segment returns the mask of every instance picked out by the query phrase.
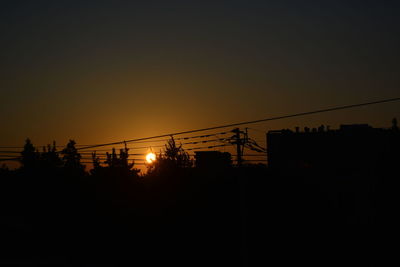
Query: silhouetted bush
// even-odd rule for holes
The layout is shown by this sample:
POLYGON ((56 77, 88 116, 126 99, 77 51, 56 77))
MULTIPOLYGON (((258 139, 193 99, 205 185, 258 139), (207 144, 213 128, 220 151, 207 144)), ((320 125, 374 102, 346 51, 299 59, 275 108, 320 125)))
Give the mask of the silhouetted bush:
POLYGON ((159 154, 154 162, 148 166, 148 170, 147 175, 160 175, 178 171, 183 169, 187 169, 193 167, 193 161, 187 152, 186 153, 180 144, 178 147, 173 137, 168 141, 163 152, 159 154))

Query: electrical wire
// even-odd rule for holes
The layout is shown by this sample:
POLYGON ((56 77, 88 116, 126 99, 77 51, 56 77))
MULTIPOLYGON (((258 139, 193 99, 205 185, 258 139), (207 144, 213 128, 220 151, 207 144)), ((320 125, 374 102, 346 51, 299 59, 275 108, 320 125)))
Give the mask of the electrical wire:
POLYGON ((172 133, 148 137, 134 139, 122 141, 101 144, 79 148, 79 150, 93 148, 97 147, 114 145, 146 140, 161 138, 171 136, 187 134, 225 128, 243 125, 253 124, 257 123, 270 121, 283 119, 296 117, 310 115, 320 113, 342 110, 365 106, 385 103, 397 101, 400 101, 400 97, 396 97, 398 98, 393 98, 374 101, 349 105, 339 106, 311 111, 298 113, 279 116, 266 118, 257 120, 247 121, 217 126, 205 128, 191 130, 172 133))
POLYGON ((92 148, 104 146, 116 145, 120 144, 140 141, 161 138, 171 136, 180 135, 213 130, 243 125, 271 121, 303 116, 321 113, 334 111, 354 108, 359 107, 379 104, 397 101, 399 101, 400 97, 395 97, 397 98, 392 98, 375 101, 335 107, 315 110, 311 111, 297 113, 279 116, 250 121, 247 121, 235 123, 223 125, 211 127, 192 130, 172 133, 153 136, 134 139, 116 142, 100 144, 96 145, 83 147, 79 148, 79 150, 92 148))
POLYGON ((228 144, 225 144, 221 145, 216 145, 212 146, 198 147, 184 149, 187 151, 189 151, 199 149, 209 149, 219 147, 223 147, 228 146, 228 144))
MULTIPOLYGON (((283 119, 296 117, 310 115, 320 113, 329 112, 359 107, 379 104, 398 101, 400 100, 400 96, 396 98, 385 99, 381 100, 368 102, 349 105, 339 106, 311 111, 298 113, 279 116, 261 119, 257 120, 247 121, 229 124, 211 127, 191 130, 172 133, 148 137, 134 139, 122 141, 92 145, 84 146, 86 145, 77 145, 77 150, 81 150, 99 147, 129 143, 142 141, 160 138, 193 133, 213 130, 231 127, 243 125, 253 124, 270 121, 283 119)), ((226 132, 221 133, 217 133, 208 135, 203 135, 192 137, 186 137, 178 138, 183 140, 193 138, 207 137, 218 134, 225 134, 226 132)), ((22 148, 20 147, 0 147, 1 148, 22 148)))

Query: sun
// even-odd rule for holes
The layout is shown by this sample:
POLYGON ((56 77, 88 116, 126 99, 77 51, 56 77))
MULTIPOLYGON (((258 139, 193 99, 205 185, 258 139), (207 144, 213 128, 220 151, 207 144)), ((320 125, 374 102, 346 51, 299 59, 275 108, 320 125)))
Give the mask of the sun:
POLYGON ((151 152, 147 154, 146 157, 146 162, 149 163, 154 163, 152 162, 156 161, 156 155, 153 153, 151 152))

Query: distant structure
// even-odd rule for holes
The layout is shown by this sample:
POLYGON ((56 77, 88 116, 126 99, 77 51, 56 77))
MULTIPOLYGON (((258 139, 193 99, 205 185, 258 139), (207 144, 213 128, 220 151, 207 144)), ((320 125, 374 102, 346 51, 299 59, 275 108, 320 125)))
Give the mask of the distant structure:
POLYGON ((330 170, 347 171, 367 170, 373 168, 394 165, 400 166, 400 132, 397 124, 397 120, 393 119, 391 128, 386 129, 382 128, 374 128, 366 124, 341 125, 339 129, 332 130, 322 125, 317 128, 310 129, 305 127, 303 132, 297 126, 295 132, 288 129, 274 131, 267 132, 267 147, 268 165, 271 169, 290 170, 308 169, 330 171, 330 170))
POLYGON ((219 169, 229 167, 232 165, 232 161, 231 154, 227 152, 211 151, 199 151, 195 152, 195 165, 197 168, 206 169, 219 169))

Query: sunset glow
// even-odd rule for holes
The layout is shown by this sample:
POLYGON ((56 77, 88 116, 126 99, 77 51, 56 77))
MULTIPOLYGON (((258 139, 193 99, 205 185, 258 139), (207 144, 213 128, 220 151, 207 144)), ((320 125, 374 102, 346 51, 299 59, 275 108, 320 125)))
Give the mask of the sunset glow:
POLYGON ((0 237, 5 246, 0 255, 0 262, 33 266, 49 262, 59 265, 106 264, 134 266, 267 266, 274 262, 289 266, 305 263, 309 266, 365 265, 380 266, 398 259, 393 246, 382 237, 393 236, 399 228, 394 215, 399 206, 400 134, 400 1, 338 0, 334 1, 262 0, 239 1, 225 0, 165 1, 34 0, 0 1, 0 127, 0 237))
POLYGON ((146 162, 150 164, 154 162, 155 160, 156 162, 156 155, 153 153, 148 153, 146 156, 146 162))

